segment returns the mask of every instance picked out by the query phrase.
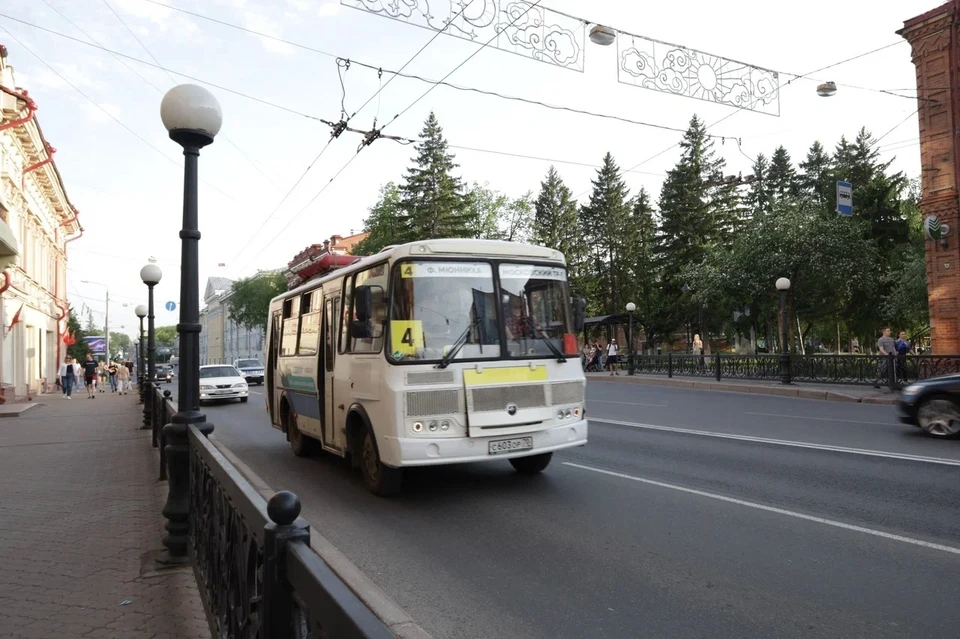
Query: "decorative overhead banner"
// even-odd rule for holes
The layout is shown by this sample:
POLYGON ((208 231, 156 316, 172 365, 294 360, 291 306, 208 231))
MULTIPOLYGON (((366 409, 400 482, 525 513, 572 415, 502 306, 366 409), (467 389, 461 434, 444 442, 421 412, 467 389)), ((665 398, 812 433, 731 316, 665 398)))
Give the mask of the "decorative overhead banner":
POLYGON ((668 44, 618 31, 618 78, 621 83, 672 94, 714 102, 779 117, 779 81, 777 72, 676 45, 668 44))
POLYGON ((436 31, 445 31, 449 35, 481 43, 492 40, 489 46, 563 68, 583 72, 586 22, 542 7, 532 7, 532 3, 522 0, 340 0, 343 5, 436 31))

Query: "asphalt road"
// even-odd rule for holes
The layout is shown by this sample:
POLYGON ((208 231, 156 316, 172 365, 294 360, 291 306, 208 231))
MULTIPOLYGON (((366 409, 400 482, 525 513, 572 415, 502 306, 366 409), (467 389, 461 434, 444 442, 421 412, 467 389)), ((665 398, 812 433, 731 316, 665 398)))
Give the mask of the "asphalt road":
POLYGON ((896 422, 891 407, 598 382, 588 386, 589 446, 559 454, 542 477, 516 476, 507 462, 410 471, 403 498, 386 501, 370 495, 344 461, 325 455, 311 459, 294 458, 282 434, 268 426, 262 394, 253 394, 249 403, 205 407, 217 437, 275 488, 297 492, 310 522, 437 638, 764 637, 960 637, 960 610, 956 596, 960 572, 960 442, 933 441, 896 422))

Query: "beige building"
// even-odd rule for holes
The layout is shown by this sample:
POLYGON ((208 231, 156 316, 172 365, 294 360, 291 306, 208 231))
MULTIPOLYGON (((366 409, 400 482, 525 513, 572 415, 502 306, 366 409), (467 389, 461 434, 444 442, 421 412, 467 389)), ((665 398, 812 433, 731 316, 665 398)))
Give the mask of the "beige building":
POLYGON ((35 114, 37 106, 24 89, 17 87, 13 68, 8 64, 6 48, 0 45, 0 331, 0 381, 5 396, 33 396, 53 385, 66 348, 63 339, 67 323, 66 277, 67 243, 80 237, 82 231, 77 212, 70 202, 53 158, 55 150, 44 138, 35 114))

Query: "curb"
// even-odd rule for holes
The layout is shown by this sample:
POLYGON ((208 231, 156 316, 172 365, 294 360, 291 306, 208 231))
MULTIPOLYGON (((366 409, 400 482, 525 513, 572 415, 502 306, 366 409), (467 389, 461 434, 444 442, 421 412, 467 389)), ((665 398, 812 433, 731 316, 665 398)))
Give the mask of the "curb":
POLYGON ((896 396, 888 396, 859 397, 839 392, 799 388, 783 388, 772 386, 735 384, 719 382, 708 382, 684 379, 666 378, 655 378, 625 377, 617 376, 610 378, 606 376, 588 376, 587 380, 606 382, 625 382, 651 386, 660 386, 712 391, 733 392, 745 394, 760 394, 830 401, 886 405, 896 405, 896 396))
MULTIPOLYGON (((330 542, 311 525, 310 534, 310 546, 333 571, 371 610, 399 639, 433 639, 430 635, 422 628, 378 586, 330 542)), ((247 465, 243 462, 224 444, 211 435, 207 438, 241 473, 265 499, 269 500, 276 492, 247 465)))
POLYGON ((25 412, 40 405, 38 402, 31 402, 27 403, 12 403, 9 405, 3 405, 0 409, 0 419, 5 418, 15 418, 20 416, 25 412))

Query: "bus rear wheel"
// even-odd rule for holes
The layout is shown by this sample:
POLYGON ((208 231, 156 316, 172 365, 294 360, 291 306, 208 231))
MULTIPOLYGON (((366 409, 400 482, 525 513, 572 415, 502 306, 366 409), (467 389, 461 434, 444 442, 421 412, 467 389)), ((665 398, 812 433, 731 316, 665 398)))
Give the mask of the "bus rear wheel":
POLYGON ((371 429, 367 428, 364 435, 361 453, 361 469, 365 485, 370 492, 378 496, 384 497, 395 496, 401 492, 403 478, 402 469, 385 466, 381 461, 375 439, 371 429))
POLYGON ((537 474, 545 470, 551 461, 553 453, 549 452, 536 455, 508 459, 513 467, 518 473, 530 475, 537 474))
POLYGON ((316 448, 316 442, 311 438, 303 434, 299 429, 289 410, 285 410, 284 415, 285 427, 290 445, 292 450, 296 456, 301 457, 309 456, 315 452, 316 448))

